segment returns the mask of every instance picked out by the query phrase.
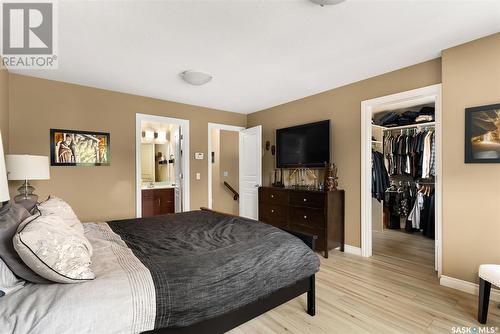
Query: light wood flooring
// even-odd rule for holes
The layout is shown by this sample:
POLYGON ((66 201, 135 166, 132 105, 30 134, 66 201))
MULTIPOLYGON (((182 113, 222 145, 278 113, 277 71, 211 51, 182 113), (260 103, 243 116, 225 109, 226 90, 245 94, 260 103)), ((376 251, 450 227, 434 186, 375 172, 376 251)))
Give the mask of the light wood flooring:
MULTIPOLYGON (((422 237, 410 235, 403 232, 390 230, 383 232, 375 232, 373 241, 374 255, 370 258, 365 258, 332 250, 328 259, 321 258, 321 270, 316 276, 316 316, 310 317, 306 312, 306 299, 305 294, 231 331, 230 334, 257 333, 344 333, 452 333, 452 326, 479 326, 476 320, 477 304, 477 297, 452 289, 440 286, 434 268, 433 241, 422 237)), ((492 302, 487 325, 500 328, 500 309, 492 302)))

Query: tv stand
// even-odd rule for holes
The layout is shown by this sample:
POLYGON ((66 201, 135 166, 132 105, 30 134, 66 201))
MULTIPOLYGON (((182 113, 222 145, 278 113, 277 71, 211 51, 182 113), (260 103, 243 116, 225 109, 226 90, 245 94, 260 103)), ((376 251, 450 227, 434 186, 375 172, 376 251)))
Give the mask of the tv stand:
POLYGON ((316 249, 324 252, 324 257, 328 259, 328 251, 339 246, 341 251, 344 251, 344 204, 345 194, 344 190, 325 191, 291 188, 259 187, 259 220, 277 227, 287 229, 293 231, 317 235, 316 249))

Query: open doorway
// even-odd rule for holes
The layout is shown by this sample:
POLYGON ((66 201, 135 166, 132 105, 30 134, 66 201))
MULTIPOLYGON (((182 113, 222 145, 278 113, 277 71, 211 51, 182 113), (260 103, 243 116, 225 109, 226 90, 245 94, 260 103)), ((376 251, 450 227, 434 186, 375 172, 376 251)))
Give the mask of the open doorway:
POLYGON ((374 99, 362 102, 362 256, 369 256, 373 254, 399 259, 416 265, 423 270, 436 271, 439 277, 441 273, 441 205, 442 201, 441 182, 441 84, 374 99))
POLYGON ((262 179, 262 125, 249 128, 212 123, 208 123, 208 150, 209 154, 208 165, 208 206, 213 209, 220 208, 226 212, 253 219, 258 219, 258 189, 261 185, 262 179), (219 152, 218 156, 223 158, 227 162, 220 163, 213 168, 217 161, 217 151, 219 152), (234 169, 237 159, 237 169, 234 169), (233 172, 229 171, 230 165, 233 172), (222 200, 227 204, 221 204, 222 200), (236 140, 238 146, 235 148, 236 140), (221 143, 221 133, 222 135, 222 146, 221 143), (212 151, 214 157, 212 161, 212 151))
POLYGON ((151 115, 136 114, 136 217, 145 217, 185 211, 189 211, 189 180, 188 141, 189 122, 185 120, 151 115))
POLYGON ((218 211, 235 215, 239 215, 239 202, 240 198, 239 189, 239 132, 245 128, 218 124, 209 124, 209 185, 209 208, 218 211))

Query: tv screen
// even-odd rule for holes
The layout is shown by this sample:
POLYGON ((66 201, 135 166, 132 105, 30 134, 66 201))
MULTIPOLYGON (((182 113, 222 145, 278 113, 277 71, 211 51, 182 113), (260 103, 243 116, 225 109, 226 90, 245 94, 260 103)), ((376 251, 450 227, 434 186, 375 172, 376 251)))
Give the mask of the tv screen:
POLYGON ((313 123, 286 128, 276 130, 276 143, 277 168, 320 167, 324 167, 326 163, 330 163, 330 120, 313 123))

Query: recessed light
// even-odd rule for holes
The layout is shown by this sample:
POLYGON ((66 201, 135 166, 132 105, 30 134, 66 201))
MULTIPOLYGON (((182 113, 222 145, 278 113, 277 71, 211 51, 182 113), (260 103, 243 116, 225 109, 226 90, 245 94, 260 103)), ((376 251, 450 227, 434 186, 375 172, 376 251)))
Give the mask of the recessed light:
POLYGON ((323 7, 324 6, 331 5, 335 5, 345 1, 346 0, 309 0, 312 1, 314 3, 318 4, 323 7))
POLYGON ((199 86, 207 83, 212 80, 213 76, 212 75, 205 72, 192 70, 187 70, 180 73, 181 78, 189 84, 199 86))

